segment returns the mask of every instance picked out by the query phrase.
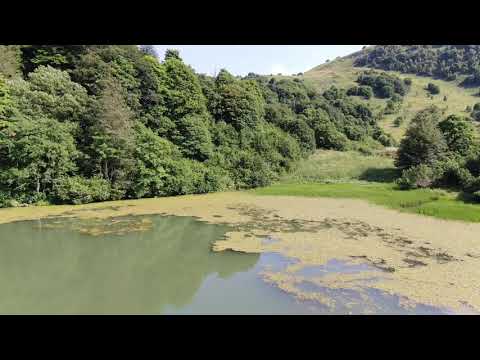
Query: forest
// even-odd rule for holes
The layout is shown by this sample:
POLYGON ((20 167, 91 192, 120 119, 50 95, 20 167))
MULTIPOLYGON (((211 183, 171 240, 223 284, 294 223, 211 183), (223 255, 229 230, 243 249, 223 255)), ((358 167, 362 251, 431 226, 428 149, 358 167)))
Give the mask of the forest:
MULTIPOLYGON (((378 125, 381 116, 396 113, 412 84, 412 79, 372 70, 361 72, 355 82, 359 85, 346 89, 333 86, 320 93, 304 78, 265 76, 251 73, 243 77, 233 75, 224 69, 214 76, 199 74, 182 60, 177 50, 167 50, 162 61, 152 45, 72 45, 68 46, 32 45, 0 46, 0 207, 23 206, 31 204, 78 204, 102 201, 205 193, 267 186, 294 170, 299 162, 320 149, 369 153, 374 149, 399 145, 396 164, 402 175, 397 181, 400 188, 445 187, 459 190, 472 200, 480 200, 480 154, 477 132, 473 124, 480 111, 480 102, 469 108, 464 116, 446 114, 445 110, 433 106, 418 113, 409 125, 405 135, 399 144, 378 125), (374 97, 387 100, 385 110, 376 114, 364 100, 374 97)), ((418 71, 406 65, 417 63, 400 53, 401 46, 378 46, 358 57, 357 62, 384 68, 389 64, 388 70, 418 71), (393 62, 384 59, 395 55, 399 61, 393 62)), ((412 56, 424 52, 437 55, 449 48, 473 59, 476 47, 444 47, 413 46, 406 52, 412 56)), ((465 74, 471 68, 460 61, 454 68, 465 74)), ((434 64, 423 59, 422 64, 434 64)), ((403 121, 399 116, 397 126, 403 121)))
POLYGON ((301 79, 280 79, 252 74, 242 78, 222 70, 214 77, 197 73, 183 62, 177 50, 168 50, 161 62, 152 46, 114 45, 1 45, 0 50, 0 207, 21 206, 32 204, 79 204, 99 201, 213 192, 231 189, 244 189, 267 185, 294 168, 299 159, 306 157, 317 149, 358 150, 392 145, 394 140, 377 125, 377 119, 368 106, 346 95, 345 90, 333 87, 320 94, 301 79))
POLYGON ((462 83, 464 86, 480 86, 480 45, 378 45, 367 51, 355 59, 355 66, 363 66, 376 68, 391 71, 395 71, 439 78, 450 81, 457 79, 460 76, 466 76, 462 83))

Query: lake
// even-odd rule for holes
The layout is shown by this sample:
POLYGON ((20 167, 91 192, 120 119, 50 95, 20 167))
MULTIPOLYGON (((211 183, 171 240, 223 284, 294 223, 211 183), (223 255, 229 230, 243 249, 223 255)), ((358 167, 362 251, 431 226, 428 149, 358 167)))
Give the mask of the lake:
POLYGON ((51 217, 47 219, 0 224, 0 314, 277 314, 388 313, 443 313, 439 309, 420 305, 408 310, 399 305, 400 298, 371 289, 362 297, 353 290, 323 288, 308 282, 309 276, 324 273, 365 271, 366 265, 349 265, 333 260, 323 266, 302 269, 303 283, 299 285, 303 290, 324 293, 339 300, 334 309, 312 300, 300 300, 266 280, 261 274, 266 270, 270 272, 282 271, 296 260, 274 253, 251 254, 229 251, 215 252, 211 250, 213 242, 223 239, 230 228, 226 225, 204 223, 192 217, 180 216, 145 215, 98 219, 86 219, 51 217))

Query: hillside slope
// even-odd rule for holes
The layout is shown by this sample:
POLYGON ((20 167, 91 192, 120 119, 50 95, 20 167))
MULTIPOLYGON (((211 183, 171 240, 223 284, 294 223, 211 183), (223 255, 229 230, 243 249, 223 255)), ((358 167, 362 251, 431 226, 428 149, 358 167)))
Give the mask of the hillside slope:
MULTIPOLYGON (((467 106, 471 107, 480 101, 478 94, 479 89, 474 87, 463 87, 459 86, 463 79, 459 78, 453 81, 447 81, 425 76, 421 76, 391 71, 385 71, 389 74, 395 75, 402 79, 408 78, 412 79, 411 89, 404 98, 401 109, 395 114, 383 115, 380 122, 383 129, 391 134, 398 140, 402 137, 410 121, 416 112, 432 105, 445 109, 446 114, 456 114, 469 115, 465 110, 467 106), (428 82, 439 86, 440 94, 431 97, 426 88, 428 82), (406 119, 400 127, 394 127, 394 120, 401 115, 406 119)), ((353 65, 362 52, 345 57, 336 59, 332 61, 318 66, 304 73, 304 79, 320 91, 324 91, 333 85, 337 87, 347 89, 357 84, 356 80, 361 73, 371 69, 364 67, 357 67, 353 65)), ((368 100, 358 97, 358 100, 367 103, 379 114, 385 107, 387 99, 372 98, 368 100)))

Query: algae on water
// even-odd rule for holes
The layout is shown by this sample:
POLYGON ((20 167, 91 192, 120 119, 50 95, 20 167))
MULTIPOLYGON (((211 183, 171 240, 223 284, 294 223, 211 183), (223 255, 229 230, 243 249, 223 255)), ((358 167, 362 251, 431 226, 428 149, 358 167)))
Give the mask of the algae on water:
MULTIPOLYGON (((277 253, 296 260, 281 272, 264 272, 264 279, 300 299, 316 299, 325 304, 333 304, 337 295, 332 293, 333 298, 328 299, 328 292, 305 291, 305 279, 299 274, 303 269, 314 266, 324 266, 334 259, 345 263, 369 265, 369 269, 355 274, 332 273, 327 276, 311 276, 308 280, 311 286, 345 291, 354 290, 359 292, 378 291, 397 296, 406 304, 418 303, 458 311, 469 309, 480 312, 480 237, 480 224, 448 221, 390 210, 358 200, 270 196, 257 196, 247 193, 236 192, 186 196, 171 198, 147 199, 77 206, 13 209, 2 210, 0 222, 23 220, 63 215, 86 219, 108 219, 131 215, 164 214, 195 217, 204 222, 229 225, 225 239, 214 242, 213 251, 231 250, 248 253, 277 253)), ((148 223, 131 224, 140 231, 148 230, 148 223)), ((99 229, 93 228, 92 235, 108 232, 108 227, 99 229)), ((360 297, 357 301, 367 301, 360 297)))

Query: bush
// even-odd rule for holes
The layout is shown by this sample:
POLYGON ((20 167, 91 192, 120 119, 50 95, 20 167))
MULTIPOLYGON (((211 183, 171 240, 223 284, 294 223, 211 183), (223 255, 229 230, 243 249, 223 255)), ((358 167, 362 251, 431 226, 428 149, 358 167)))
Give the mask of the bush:
POLYGON ((468 193, 473 194, 476 192, 480 191, 480 177, 473 178, 468 185, 463 188, 464 191, 468 193))
POLYGON ((465 166, 473 176, 477 177, 480 176, 480 156, 476 155, 478 156, 473 156, 468 159, 467 160, 465 166))
POLYGON ((387 101, 386 107, 384 111, 385 114, 393 114, 397 113, 400 109, 399 102, 395 101, 392 99, 391 99, 387 101))
POLYGON ((169 159, 165 160, 162 164, 165 170, 165 174, 163 178, 163 186, 156 191, 158 191, 157 195, 162 196, 169 196, 191 194, 197 192, 195 191, 199 181, 198 177, 203 176, 204 168, 200 169, 201 165, 197 166, 193 165, 196 161, 183 158, 177 160, 169 159), (192 167, 195 167, 195 172, 193 171, 192 167))
POLYGON ((112 190, 108 181, 101 178, 92 178, 88 179, 78 176, 66 177, 61 179, 54 184, 54 201, 58 203, 67 204, 74 204, 76 205, 109 200, 112 196, 112 190))
POLYGON ((440 87, 432 83, 429 83, 427 86, 427 90, 431 93, 429 94, 435 95, 440 93, 440 87))
POLYGON ((348 89, 346 94, 349 96, 361 96, 365 98, 366 99, 370 99, 373 95, 373 91, 371 87, 366 85, 362 85, 360 86, 354 86, 348 89))
POLYGON ((400 127, 404 122, 404 117, 400 116, 398 117, 394 120, 394 126, 396 127, 400 127))
POLYGON ((476 121, 480 121, 480 110, 478 111, 473 111, 471 114, 472 118, 476 121))
POLYGON ((273 181, 277 179, 278 175, 273 172, 267 162, 259 155, 249 151, 241 151, 237 153, 233 162, 233 169, 236 186, 239 188, 250 188, 270 185, 273 181))
POLYGON ((7 194, 0 191, 0 208, 9 207, 10 205, 10 198, 7 194))
POLYGON ((480 202, 480 191, 477 191, 473 193, 474 199, 475 201, 480 202))
POLYGON ((365 86, 363 85, 358 88, 358 94, 359 96, 363 96, 366 99, 370 99, 372 96, 373 98, 373 91, 371 87, 369 86, 365 86))
POLYGON ((383 146, 388 147, 395 146, 396 144, 395 139, 389 134, 381 133, 376 140, 382 144, 383 146))
POLYGON ((472 183, 475 179, 468 170, 464 167, 457 161, 451 159, 446 161, 437 163, 436 166, 438 174, 441 174, 438 180, 438 184, 443 186, 450 187, 465 189, 470 187, 472 183))
POLYGON ((410 86, 411 86, 412 82, 412 79, 410 78, 406 78, 403 80, 405 85, 410 86))
POLYGON ((467 118, 454 115, 450 115, 443 121, 439 122, 438 126, 442 132, 448 147, 451 152, 465 156, 469 155, 475 147, 476 135, 476 131, 470 120, 467 118))
POLYGON ((316 124, 315 131, 315 136, 317 148, 331 149, 336 150, 343 151, 348 149, 349 140, 345 135, 337 130, 333 124, 329 122, 316 124))
POLYGON ((349 96, 357 96, 359 91, 359 87, 358 86, 354 86, 350 88, 349 88, 346 93, 349 96))
POLYGON ((400 179, 397 180, 397 185, 402 189, 408 189, 425 188, 430 186, 434 183, 435 179, 434 172, 431 167, 424 164, 421 164, 404 170, 400 179))
POLYGON ((394 89, 391 85, 383 85, 378 91, 378 96, 381 98, 390 98, 395 94, 394 89))
POLYGON ((404 96, 409 89, 408 85, 398 77, 385 73, 379 73, 372 71, 365 71, 358 77, 357 82, 361 85, 370 87, 377 97, 382 98, 391 98, 394 94, 398 94, 400 96, 404 96))

